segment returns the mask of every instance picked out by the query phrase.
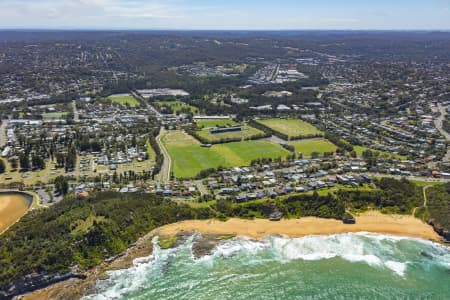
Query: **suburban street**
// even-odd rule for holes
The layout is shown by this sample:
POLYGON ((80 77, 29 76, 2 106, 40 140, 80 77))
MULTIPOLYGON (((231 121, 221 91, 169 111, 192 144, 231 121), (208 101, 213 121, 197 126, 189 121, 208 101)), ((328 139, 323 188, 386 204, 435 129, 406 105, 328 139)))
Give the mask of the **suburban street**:
MULTIPOLYGON (((450 134, 443 129, 443 120, 444 120, 447 113, 445 107, 444 107, 440 104, 438 104, 438 111, 440 112, 440 116, 436 119, 434 121, 436 127, 440 132, 446 139, 448 141, 450 141, 450 134)), ((450 149, 448 146, 446 155, 443 158, 443 162, 449 162, 450 160, 450 149)))
POLYGON ((6 132, 7 122, 8 120, 6 119, 4 120, 2 120, 0 127, 0 147, 2 147, 6 144, 7 140, 6 132))
POLYGON ((71 103, 73 104, 74 120, 75 122, 79 122, 79 114, 78 110, 76 106, 76 102, 75 100, 71 103))

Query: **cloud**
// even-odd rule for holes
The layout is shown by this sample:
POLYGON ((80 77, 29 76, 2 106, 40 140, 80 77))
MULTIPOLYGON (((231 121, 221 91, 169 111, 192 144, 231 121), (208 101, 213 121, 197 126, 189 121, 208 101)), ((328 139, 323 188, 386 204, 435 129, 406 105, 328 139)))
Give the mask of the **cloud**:
POLYGON ((184 13, 182 7, 166 4, 161 1, 131 1, 109 0, 33 0, 35 1, 27 0, 17 1, 7 0, 0 3, 0 24, 10 20, 17 18, 24 21, 34 21, 38 23, 42 23, 46 20, 53 20, 57 19, 72 22, 77 20, 81 22, 88 19, 92 22, 95 20, 101 23, 109 21, 114 18, 127 19, 137 18, 160 19, 178 18, 183 17, 184 13))

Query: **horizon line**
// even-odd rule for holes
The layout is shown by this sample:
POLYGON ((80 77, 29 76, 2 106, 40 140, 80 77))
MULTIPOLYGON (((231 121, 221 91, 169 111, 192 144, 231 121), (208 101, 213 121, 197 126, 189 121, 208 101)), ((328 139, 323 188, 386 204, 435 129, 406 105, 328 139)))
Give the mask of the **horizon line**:
POLYGON ((81 27, 79 28, 75 27, 71 28, 50 28, 40 27, 34 28, 22 27, 24 28, 16 27, 0 27, 0 31, 65 31, 162 31, 185 32, 290 32, 313 31, 318 32, 323 31, 346 32, 344 31, 365 32, 371 31, 376 32, 450 32, 450 29, 426 29, 422 28, 412 29, 394 29, 396 28, 388 29, 333 29, 295 29, 225 29, 197 29, 159 28, 105 28, 91 28, 87 27, 85 28, 81 27))

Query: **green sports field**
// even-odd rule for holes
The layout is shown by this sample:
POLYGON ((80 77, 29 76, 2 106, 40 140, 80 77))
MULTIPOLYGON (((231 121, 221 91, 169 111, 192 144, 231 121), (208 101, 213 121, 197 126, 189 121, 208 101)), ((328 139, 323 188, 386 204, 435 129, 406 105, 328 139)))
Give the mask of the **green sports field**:
POLYGON ((258 122, 276 131, 291 137, 303 136, 306 137, 314 135, 322 135, 323 133, 313 125, 309 123, 299 119, 287 119, 274 118, 270 119, 258 120, 258 122))
POLYGON ((120 94, 116 95, 112 95, 107 98, 109 100, 113 103, 115 103, 124 106, 129 105, 127 106, 134 107, 139 106, 140 103, 139 102, 137 99, 130 95, 120 94))
POLYGON ((296 154, 297 153, 302 153, 304 158, 310 157, 313 152, 317 152, 321 154, 325 152, 335 152, 337 148, 334 144, 325 139, 312 139, 310 140, 302 140, 289 142, 289 146, 290 145, 294 146, 296 154))
POLYGON ((170 131, 161 139, 167 149, 172 160, 174 175, 178 178, 188 178, 195 177, 200 171, 211 168, 216 168, 220 166, 226 167, 241 166, 249 165, 253 159, 262 158, 270 158, 285 157, 291 153, 278 145, 267 140, 249 141, 231 143, 215 145, 210 148, 202 148, 197 140, 185 133, 180 131, 170 131))
POLYGON ((50 113, 44 113, 42 114, 42 118, 45 120, 53 120, 64 119, 68 114, 68 112, 52 112, 50 113))

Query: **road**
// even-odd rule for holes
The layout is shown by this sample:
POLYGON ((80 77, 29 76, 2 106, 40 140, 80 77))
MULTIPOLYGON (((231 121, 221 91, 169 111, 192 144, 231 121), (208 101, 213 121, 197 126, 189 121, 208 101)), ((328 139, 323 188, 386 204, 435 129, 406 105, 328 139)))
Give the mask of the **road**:
MULTIPOLYGON (((447 114, 445 106, 444 108, 441 104, 438 104, 438 111, 440 112, 440 116, 436 119, 434 121, 435 126, 446 139, 448 141, 450 141, 450 134, 443 129, 443 119, 444 121, 447 114)), ((445 162, 449 162, 450 160, 450 147, 447 147, 447 151, 442 161, 445 162)))
POLYGON ((158 119, 161 119, 163 115, 151 105, 150 104, 149 105, 147 100, 138 94, 134 91, 131 91, 131 94, 136 98, 140 100, 145 103, 147 103, 147 108, 154 112, 158 119))
POLYGON ((198 190, 202 196, 204 195, 208 195, 209 193, 205 186, 204 186, 202 181, 204 180, 197 180, 193 182, 196 184, 198 190))
POLYGON ((79 122, 79 113, 76 106, 76 102, 75 99, 72 103, 73 107, 74 119, 75 122, 79 122))
POLYGON ((2 147, 5 146, 7 142, 6 129, 8 120, 6 119, 4 120, 2 120, 0 127, 0 148, 4 148, 2 147))
POLYGON ((160 132, 156 139, 157 142, 159 146, 164 157, 164 159, 160 172, 157 176, 158 180, 164 183, 165 183, 169 182, 171 177, 172 161, 168 152, 161 140, 165 135, 166 134, 166 130, 162 127, 160 132))

